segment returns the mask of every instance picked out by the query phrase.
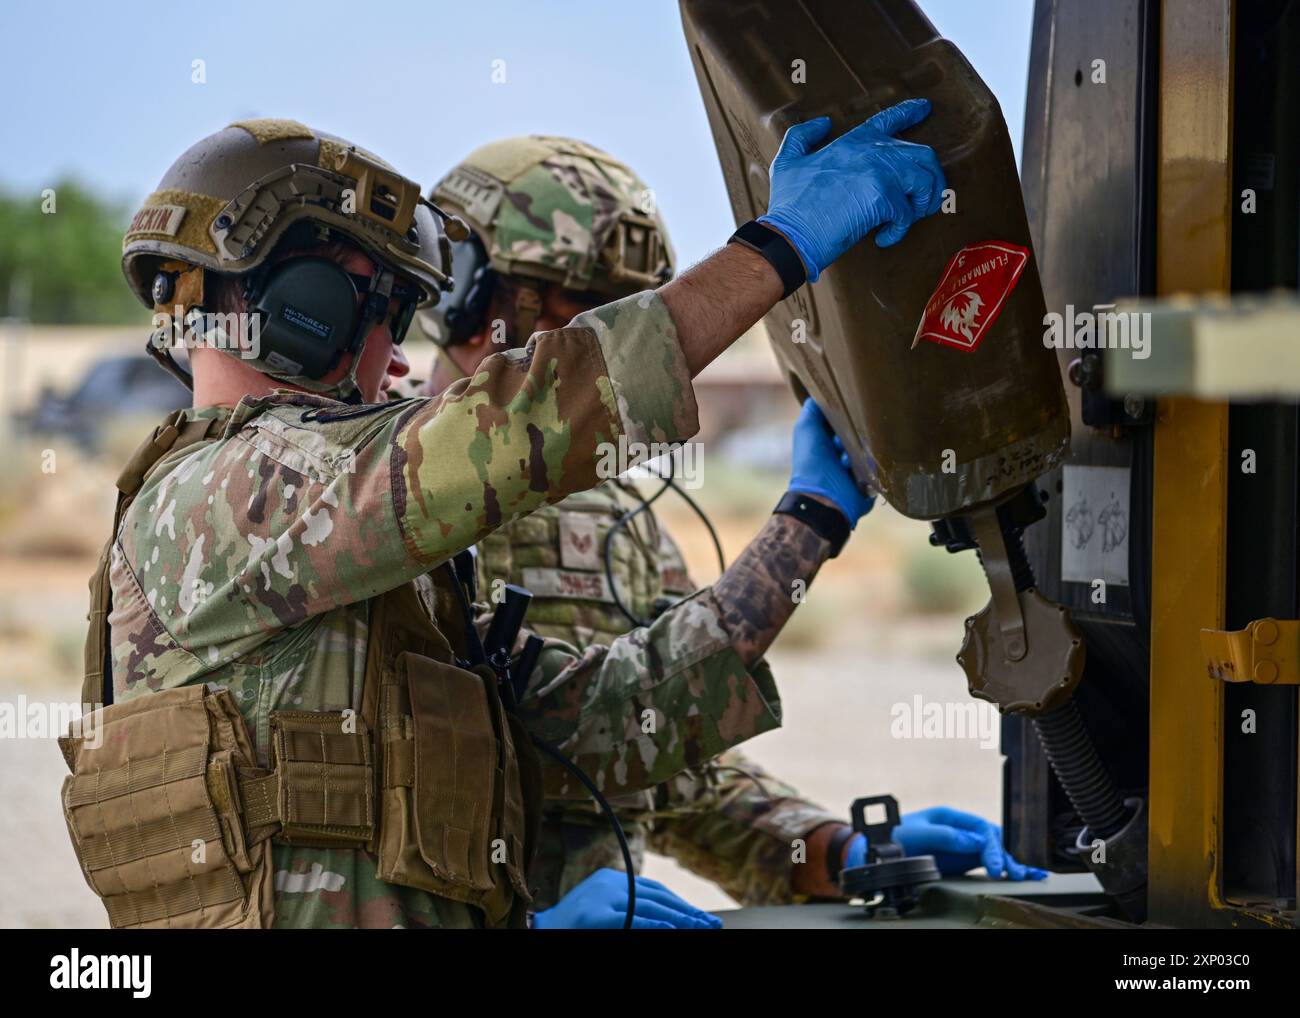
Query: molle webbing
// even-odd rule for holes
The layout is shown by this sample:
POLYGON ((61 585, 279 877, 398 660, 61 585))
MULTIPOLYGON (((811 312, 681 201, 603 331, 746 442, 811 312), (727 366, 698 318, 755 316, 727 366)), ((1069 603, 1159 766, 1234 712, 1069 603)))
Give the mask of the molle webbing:
POLYGON ((372 741, 366 725, 353 713, 287 711, 271 713, 271 721, 278 795, 272 800, 263 781, 257 788, 261 794, 257 820, 278 821, 281 828, 275 840, 292 844, 322 847, 360 848, 370 841, 375 832, 375 776, 372 760, 372 741), (267 818, 264 811, 274 800, 277 815, 267 818))
POLYGON ((251 740, 228 690, 211 692, 201 685, 161 691, 97 710, 89 715, 88 728, 59 740, 71 772, 63 787, 63 809, 76 854, 88 883, 102 899, 114 927, 266 926, 272 912, 270 840, 315 847, 362 848, 375 835, 375 781, 369 730, 350 712, 272 712, 271 719, 276 768, 271 771, 254 766, 251 740))
POLYGON ((199 874, 184 881, 102 899, 108 913, 110 923, 113 928, 139 927, 160 924, 171 925, 167 920, 205 911, 215 911, 242 901, 245 895, 243 886, 235 875, 225 868, 199 874))
POLYGON ((229 692, 210 693, 202 685, 159 692, 91 712, 76 732, 58 740, 71 772, 62 789, 63 812, 84 877, 105 905, 112 927, 263 927, 270 924, 272 906, 270 853, 264 837, 254 841, 244 831, 237 788, 241 774, 254 772, 251 742, 229 692))

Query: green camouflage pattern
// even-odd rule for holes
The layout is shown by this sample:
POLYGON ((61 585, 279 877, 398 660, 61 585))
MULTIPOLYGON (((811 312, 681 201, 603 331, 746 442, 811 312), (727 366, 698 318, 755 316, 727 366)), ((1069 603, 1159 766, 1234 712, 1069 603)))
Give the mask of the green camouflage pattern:
POLYGON ((506 583, 520 584, 535 595, 528 612, 528 627, 539 635, 565 640, 579 647, 610 643, 627 632, 631 622, 618 607, 616 596, 637 619, 652 619, 666 603, 676 602, 696 589, 679 548, 651 510, 643 511, 617 530, 609 546, 609 573, 607 577, 604 550, 610 532, 618 520, 641 506, 641 496, 629 482, 612 480, 514 521, 489 535, 479 546, 477 560, 480 589, 488 599, 506 583))
MULTIPOLYGON (((355 408, 314 394, 287 391, 242 401, 233 411, 210 408, 189 411, 190 418, 219 417, 217 437, 165 456, 147 478, 123 517, 111 549, 111 646, 116 700, 200 682, 230 690, 247 724, 260 764, 268 765, 271 711, 361 709, 371 597, 412 581, 427 583, 427 571, 508 521, 596 484, 597 443, 605 440, 684 441, 698 428, 689 378, 666 306, 649 291, 578 317, 569 328, 538 334, 524 348, 493 356, 439 397, 355 408)), ((780 705, 769 673, 740 665, 707 589, 612 647, 578 649, 550 640, 524 702, 526 722, 573 754, 599 783, 618 795, 647 788, 779 723, 780 705), (643 730, 645 716, 656 717, 655 733, 643 730)), ((281 926, 474 926, 474 909, 374 879, 374 861, 360 852, 275 846, 276 925, 281 926)), ((568 795, 567 774, 546 768, 547 786, 568 795)))
MULTIPOLYGON (((788 903, 797 900, 792 887, 795 842, 828 822, 845 822, 773 778, 734 749, 712 762, 688 769, 650 790, 615 801, 638 869, 647 846, 712 881, 743 905, 788 903)), ((478 547, 479 590, 490 599, 494 584, 517 583, 534 593, 527 618, 530 630, 584 650, 626 637, 633 625, 616 605, 605 572, 603 549, 614 522, 641 503, 635 488, 625 481, 610 481, 511 522, 485 538, 478 547)), ((581 802, 550 801, 545 813, 540 844, 530 876, 538 908, 548 907, 597 869, 625 867, 618 842, 597 806, 589 800, 581 802)), ((638 618, 654 617, 658 600, 676 601, 694 588, 679 547, 650 509, 617 531, 609 544, 611 571, 620 599, 638 618)))
POLYGON ((607 277, 600 257, 621 218, 630 214, 654 225, 664 249, 666 277, 671 275, 675 259, 664 223, 655 208, 653 192, 634 171, 602 150, 573 139, 537 135, 499 140, 476 149, 434 188, 434 201, 465 218, 483 240, 492 267, 503 274, 535 276, 556 282, 568 289, 622 296, 630 287, 607 277))
MULTIPOLYGON (((738 750, 729 750, 708 763, 682 772, 647 792, 614 801, 639 872, 647 850, 666 856, 695 874, 714 883, 743 906, 795 903, 804 899, 793 891, 797 848, 816 829, 828 823, 845 823, 845 819, 801 797, 793 787, 776 779, 738 750)), ((550 801, 544 814, 540 844, 530 875, 535 908, 549 907, 597 868, 624 869, 619 843, 595 805, 550 801)), ((821 859, 802 864, 822 865, 821 859)))
MULTIPOLYGON (((647 848, 674 859, 685 868, 714 883, 743 906, 754 906, 791 903, 805 900, 792 889, 796 865, 824 866, 824 861, 800 852, 803 862, 796 862, 796 845, 805 844, 812 832, 828 823, 845 824, 847 819, 801 797, 793 787, 776 779, 737 750, 729 750, 703 768, 703 776, 694 777, 717 802, 709 808, 673 808, 672 800, 657 810, 649 829, 647 848)), ((695 774, 689 771, 663 786, 681 796, 695 774)))

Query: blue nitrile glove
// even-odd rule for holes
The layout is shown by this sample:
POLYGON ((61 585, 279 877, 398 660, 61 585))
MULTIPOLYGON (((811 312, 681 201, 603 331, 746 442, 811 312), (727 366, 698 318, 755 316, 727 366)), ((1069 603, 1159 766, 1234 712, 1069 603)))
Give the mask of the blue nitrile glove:
POLYGON ((893 832, 892 839, 901 846, 908 855, 934 855, 940 871, 945 875, 958 875, 983 865, 991 878, 999 878, 1005 873, 1008 879, 1015 881, 1044 879, 1048 875, 1046 871, 1018 863, 1003 846, 1001 827, 974 815, 940 806, 905 814, 893 832))
POLYGON ((807 398, 804 403, 793 432, 792 475, 787 489, 793 492, 819 496, 832 502, 847 519, 851 527, 873 507, 875 499, 862 494, 851 474, 848 454, 844 450, 842 442, 833 433, 821 410, 812 398, 807 398))
MULTIPOLYGON (((554 906, 534 915, 534 929, 621 929, 624 925, 627 909, 627 877, 624 872, 603 867, 584 879, 554 906)), ((632 929, 720 929, 723 922, 717 917, 694 908, 657 881, 637 876, 636 881, 636 897, 632 929)))
POLYGON ((813 150, 831 131, 830 117, 820 117, 789 128, 771 167, 769 208, 757 221, 778 229, 792 244, 806 265, 809 282, 815 282, 825 268, 874 228, 884 225, 875 239, 878 246, 887 247, 900 241, 915 220, 938 211, 947 182, 934 151, 928 146, 902 141, 891 136, 924 120, 932 107, 927 99, 910 99, 882 111, 822 148, 813 150))

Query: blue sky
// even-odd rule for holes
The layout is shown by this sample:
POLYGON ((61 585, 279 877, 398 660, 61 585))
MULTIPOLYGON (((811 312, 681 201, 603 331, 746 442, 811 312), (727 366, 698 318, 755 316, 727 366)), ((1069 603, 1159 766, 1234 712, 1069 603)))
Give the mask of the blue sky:
MULTIPOLYGON (((427 185, 477 144, 505 135, 535 132, 574 135, 605 148, 634 166, 653 187, 684 264, 696 260, 723 241, 734 227, 674 0, 475 0, 465 3, 395 0, 366 4, 318 0, 308 5, 220 0, 33 2, 6 0, 0 8, 0 35, 6 51, 0 65, 0 188, 38 190, 71 173, 111 196, 131 203, 151 191, 169 162, 193 141, 231 121, 256 116, 290 117, 349 138, 378 152, 404 172, 427 185), (206 84, 191 83, 191 63, 206 61, 206 84), (492 61, 505 60, 506 84, 491 82, 492 61)), ((1033 0, 921 0, 922 8, 943 34, 956 43, 999 98, 1019 153, 1033 0)))

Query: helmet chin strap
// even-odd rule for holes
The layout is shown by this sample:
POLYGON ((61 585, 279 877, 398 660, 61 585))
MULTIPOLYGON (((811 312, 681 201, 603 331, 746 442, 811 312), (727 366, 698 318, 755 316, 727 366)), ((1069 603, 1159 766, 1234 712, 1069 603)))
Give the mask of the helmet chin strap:
POLYGON ((364 401, 364 396, 357 383, 357 377, 369 332, 380 318, 364 315, 358 326, 358 335, 352 344, 351 361, 347 373, 335 382, 327 383, 302 376, 284 376, 267 372, 271 377, 288 382, 314 393, 333 397, 352 405, 361 405, 364 401))

